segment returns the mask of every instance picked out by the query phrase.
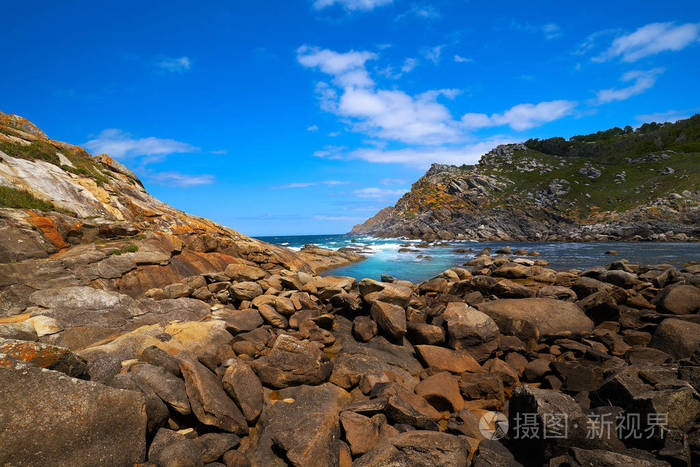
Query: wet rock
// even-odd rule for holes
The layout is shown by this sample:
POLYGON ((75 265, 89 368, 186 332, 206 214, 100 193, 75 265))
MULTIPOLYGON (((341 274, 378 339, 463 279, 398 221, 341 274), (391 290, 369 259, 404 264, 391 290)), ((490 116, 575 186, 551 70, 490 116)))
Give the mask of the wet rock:
POLYGON ((317 346, 307 341, 300 341, 287 334, 280 334, 269 354, 258 359, 253 362, 253 368, 264 384, 275 388, 282 388, 293 385, 302 384, 319 384, 327 380, 331 373, 333 365, 317 346))
POLYGON ((406 316, 404 308, 390 303, 386 303, 376 299, 372 304, 370 312, 372 317, 377 323, 379 327, 392 339, 399 339, 406 334, 406 316))
POLYGON ((185 380, 186 390, 193 412, 199 421, 207 425, 214 426, 226 431, 242 435, 248 432, 247 423, 240 411, 225 392, 218 377, 200 363, 193 358, 184 356, 179 359, 182 374, 185 380))
POLYGON ((415 393, 424 398, 434 407, 440 411, 454 412, 463 409, 464 403, 461 395, 457 377, 447 372, 442 372, 428 377, 419 383, 415 388, 415 393))
POLYGON ((249 423, 256 420, 263 408, 263 388, 260 381, 249 365, 239 359, 231 359, 226 363, 228 366, 222 380, 223 386, 225 390, 238 405, 249 423))
POLYGON ((165 402, 176 411, 181 414, 186 415, 190 414, 191 410, 186 391, 185 384, 182 380, 163 368, 145 363, 139 363, 130 367, 130 372, 137 382, 148 387, 165 402))
POLYGON ((359 316, 354 319, 353 324, 353 334, 357 339, 361 341, 366 342, 373 338, 376 334, 377 336, 378 328, 377 323, 368 316, 359 316))
POLYGON ((584 335, 592 331, 593 323, 576 304, 545 298, 528 298, 526 299, 502 299, 483 303, 478 305, 479 310, 493 319, 502 333, 514 335, 524 340, 531 338, 565 336, 577 336, 584 335))
POLYGON ((72 378, 62 373, 33 367, 19 368, 0 368, 0 400, 12 402, 0 404, 0 460, 1 464, 24 465, 30 460, 30 464, 61 466, 71 466, 76 464, 76 453, 80 453, 78 460, 101 465, 127 465, 142 462, 145 458, 147 419, 144 397, 141 393, 112 388, 101 384, 72 378))
POLYGON ((604 282, 610 283, 623 288, 629 289, 634 287, 641 283, 636 274, 622 270, 611 270, 604 273, 601 278, 604 282))
POLYGON ((679 359, 691 357, 694 355, 700 355, 700 324, 672 318, 668 318, 660 323, 655 332, 649 345, 668 353, 679 359))
POLYGON ((468 443, 460 437, 444 433, 417 430, 403 433, 396 437, 383 441, 354 462, 352 466, 385 466, 389 465, 400 466, 434 466, 451 465, 458 466, 467 465, 470 449, 468 443))
POLYGON ((462 373, 466 371, 473 372, 482 371, 479 364, 467 351, 456 351, 442 347, 429 345, 416 345, 415 347, 419 357, 427 367, 432 367, 441 370, 449 371, 455 373, 462 373))
POLYGON ((341 437, 338 413, 348 404, 351 395, 329 382, 318 386, 305 386, 291 387, 274 392, 266 403, 249 447, 245 453, 253 465, 278 466, 290 464, 296 466, 321 465, 338 465, 340 453, 333 442, 341 437))

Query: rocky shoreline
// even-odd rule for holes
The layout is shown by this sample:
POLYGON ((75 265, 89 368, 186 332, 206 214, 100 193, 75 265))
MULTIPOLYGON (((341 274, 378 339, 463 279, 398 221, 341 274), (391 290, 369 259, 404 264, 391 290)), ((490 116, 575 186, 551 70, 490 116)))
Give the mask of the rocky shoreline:
POLYGON ((541 261, 483 252, 467 263, 418 284, 383 277, 384 282, 287 270, 267 271, 253 264, 232 263, 220 271, 191 276, 177 285, 147 291, 143 299, 85 286, 49 288, 31 293, 25 308, 0 320, 0 463, 12 465, 122 465, 147 462, 159 466, 190 465, 352 465, 571 465, 694 465, 700 454, 700 365, 700 266, 690 264, 681 271, 669 265, 641 266, 621 260, 587 270, 553 271, 541 261), (141 325, 86 345, 74 336, 121 318, 141 325), (640 418, 637 428, 623 424, 640 418), (554 429, 566 430, 565 436, 555 436, 554 429), (202 298, 202 288, 213 293, 202 298))

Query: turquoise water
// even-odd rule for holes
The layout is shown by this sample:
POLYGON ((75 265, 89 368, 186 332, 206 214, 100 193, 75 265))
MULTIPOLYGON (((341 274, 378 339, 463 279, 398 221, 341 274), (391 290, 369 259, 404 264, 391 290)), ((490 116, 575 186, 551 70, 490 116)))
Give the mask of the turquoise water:
POLYGON ((415 282, 427 279, 453 266, 461 265, 470 259, 483 248, 490 247, 492 252, 504 246, 509 246, 514 250, 521 248, 541 252, 540 258, 548 260, 551 268, 558 270, 583 269, 598 265, 603 265, 619 259, 624 258, 634 263, 648 264, 669 263, 678 266, 691 261, 700 261, 700 243, 622 243, 618 242, 600 243, 497 242, 446 242, 447 246, 424 248, 417 248, 421 241, 397 239, 383 239, 358 235, 308 235, 306 236, 283 236, 259 237, 261 240, 298 250, 306 244, 312 243, 322 247, 334 249, 345 247, 363 248, 367 259, 361 262, 331 270, 327 274, 351 276, 360 279, 366 277, 377 279, 383 274, 388 274, 398 278, 415 282), (401 244, 411 244, 410 248, 420 250, 416 252, 400 252, 401 244), (608 250, 618 250, 619 255, 605 255, 608 250), (470 249, 474 252, 455 252, 454 249, 470 249), (420 255, 431 256, 431 260, 417 257, 420 255))

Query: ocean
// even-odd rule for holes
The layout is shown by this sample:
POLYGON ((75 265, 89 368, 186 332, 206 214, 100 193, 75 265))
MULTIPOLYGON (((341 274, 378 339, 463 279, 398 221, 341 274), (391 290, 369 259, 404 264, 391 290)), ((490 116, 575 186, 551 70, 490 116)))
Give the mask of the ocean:
POLYGON ((490 247, 493 253, 501 247, 510 246, 513 251, 520 248, 541 253, 538 257, 549 261, 549 267, 557 270, 582 269, 605 264, 624 258, 633 263, 650 264, 669 263, 677 267, 692 261, 700 261, 700 243, 652 243, 648 242, 630 243, 615 242, 601 243, 498 242, 448 241, 445 246, 429 247, 419 247, 422 241, 391 238, 377 238, 369 236, 344 234, 334 235, 272 236, 256 237, 260 240, 298 250, 308 243, 331 249, 347 247, 361 248, 367 259, 358 263, 333 269, 323 274, 352 276, 358 279, 365 278, 379 279, 382 274, 388 274, 397 278, 417 282, 427 279, 451 267, 462 265, 485 247, 490 247), (416 251, 400 251, 403 244, 416 251), (611 250, 619 251, 618 255, 604 254, 611 250))

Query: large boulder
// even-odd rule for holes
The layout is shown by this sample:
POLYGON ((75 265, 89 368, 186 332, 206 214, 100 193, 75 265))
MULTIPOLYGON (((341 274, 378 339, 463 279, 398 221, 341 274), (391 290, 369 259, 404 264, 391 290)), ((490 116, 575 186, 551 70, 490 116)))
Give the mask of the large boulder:
POLYGON ((160 398, 176 411, 181 414, 186 415, 191 413, 190 403, 187 396, 185 384, 182 380, 163 368, 146 363, 138 363, 130 367, 130 372, 137 382, 148 387, 160 398))
POLYGON ((527 298, 523 299, 503 299, 482 303, 478 305, 479 310, 492 318, 496 323, 502 334, 512 334, 522 339, 543 337, 576 336, 586 335, 593 330, 593 323, 578 306, 573 303, 544 298, 527 298))
POLYGON ((260 381, 248 364, 238 358, 229 360, 226 364, 228 365, 222 380, 224 388, 229 395, 235 400, 242 411, 245 417, 249 422, 253 422, 259 415, 263 407, 263 388, 260 381))
POLYGON ((278 466, 339 465, 339 451, 336 446, 336 442, 340 437, 339 413, 350 400, 350 395, 345 391, 330 383, 326 383, 319 386, 300 386, 283 389, 270 394, 266 402, 246 453, 253 465, 278 466))
POLYGON ((0 368, 5 367, 12 367, 14 362, 21 362, 31 366, 59 371, 73 377, 85 377, 87 370, 87 366, 86 361, 67 349, 60 347, 42 343, 0 338, 0 368))
POLYGON ((649 345, 664 351, 679 359, 691 357, 695 354, 700 355, 700 324, 673 318, 668 318, 661 322, 658 326, 649 345))
POLYGON ((359 291, 365 301, 371 303, 378 300, 403 307, 408 306, 412 292, 411 288, 391 283, 380 282, 370 279, 362 279, 359 283, 359 291))
POLYGON ((397 436, 380 442, 377 446, 352 463, 354 467, 377 466, 420 466, 424 467, 447 466, 467 466, 470 452, 470 447, 466 440, 457 436, 433 431, 419 431, 408 431, 397 436))
POLYGON ((700 288, 690 285, 673 285, 665 288, 659 295, 656 301, 658 308, 663 312, 680 315, 696 313, 700 310, 700 288))
POLYGON ((112 388, 98 383, 71 378, 62 373, 33 367, 0 368, 0 465, 41 465, 64 466, 87 465, 130 465, 143 462, 145 456, 147 420, 145 401, 142 393, 112 388))
POLYGON ((392 339, 399 339, 405 335, 407 330, 406 325, 406 314, 404 309, 400 306, 378 300, 372 303, 370 312, 372 317, 377 323, 380 328, 392 339))
POLYGON ((267 385, 276 388, 282 388, 293 385, 304 384, 317 385, 327 380, 331 373, 333 365, 328 358, 315 344, 309 341, 301 341, 287 334, 281 334, 276 340, 270 353, 254 361, 253 368, 262 382, 267 385))
POLYGON ((180 367, 185 381, 187 394, 193 411, 198 420, 204 424, 214 426, 223 430, 239 434, 247 434, 248 430, 246 421, 239 409, 224 391, 220 379, 206 367, 190 356, 183 355, 180 359, 180 367))
POLYGON ((456 349, 462 349, 490 342, 496 339, 499 334, 499 328, 491 317, 473 308, 462 302, 453 302, 448 304, 442 316, 447 323, 448 339, 449 346, 456 349))

